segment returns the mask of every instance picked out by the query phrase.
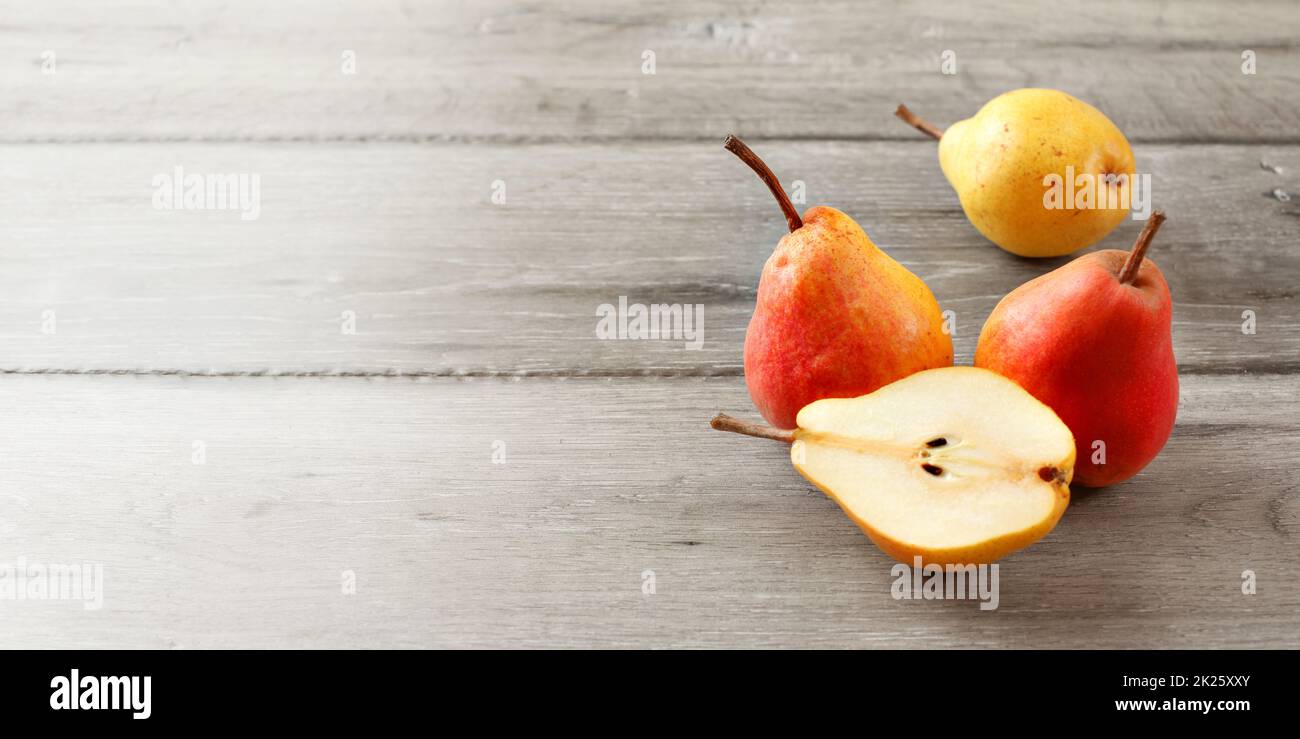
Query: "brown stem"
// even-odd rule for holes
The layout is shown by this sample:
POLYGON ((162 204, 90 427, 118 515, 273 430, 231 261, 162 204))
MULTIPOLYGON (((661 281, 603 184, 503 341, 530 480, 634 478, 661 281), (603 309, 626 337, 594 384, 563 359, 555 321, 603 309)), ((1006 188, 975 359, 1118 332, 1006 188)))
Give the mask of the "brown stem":
POLYGON ((771 439, 789 444, 794 442, 794 432, 740 420, 723 413, 719 413, 711 420, 710 424, 713 429, 732 432, 760 438, 771 439))
POLYGON ((803 224, 798 212, 781 186, 776 176, 757 154, 752 151, 746 144, 734 135, 729 135, 724 142, 724 147, 733 153, 754 170, 767 186, 777 200, 785 216, 791 233, 798 230, 803 224))
POLYGON ((896 116, 915 128, 937 140, 942 139, 943 131, 932 124, 917 116, 904 104, 899 104, 895 112, 896 116))
POLYGON ((1119 273, 1119 284, 1129 284, 1136 278, 1145 254, 1158 230, 1166 218, 1162 211, 1158 210, 1151 214, 1119 273))

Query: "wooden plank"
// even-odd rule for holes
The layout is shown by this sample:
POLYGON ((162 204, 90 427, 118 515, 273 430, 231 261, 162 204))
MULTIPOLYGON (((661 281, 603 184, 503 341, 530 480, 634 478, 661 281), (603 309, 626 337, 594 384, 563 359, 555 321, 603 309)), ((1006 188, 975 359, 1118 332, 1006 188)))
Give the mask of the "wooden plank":
POLYGON ((1126 0, 1032 7, 1011 0, 961 5, 833 0, 805 3, 670 0, 611 8, 601 0, 577 0, 563 3, 508 0, 469 3, 354 0, 348 3, 207 1, 168 6, 77 1, 9 7, 0 34, 4 140, 331 140, 335 139, 610 140, 666 138, 711 140, 730 131, 758 137, 905 139, 915 135, 890 116, 895 104, 904 101, 943 125, 968 116, 995 94, 1025 86, 1061 87, 1101 107, 1136 141, 1295 142, 1300 109, 1300 9, 1291 1, 1136 3, 1126 0), (1242 74, 1242 53, 1255 51, 1257 74, 1242 74), (939 72, 943 52, 955 53, 956 75, 939 72), (343 74, 343 53, 355 51, 355 74, 343 74), (655 53, 655 75, 643 74, 643 54, 655 53))
POLYGON ((890 598, 891 563, 828 501, 794 472, 780 446, 714 432, 705 423, 713 408, 750 415, 743 385, 738 378, 459 380, 9 376, 1 380, 0 563, 103 564, 103 608, 86 611, 79 602, 0 600, 2 647, 309 647, 551 646, 1300 647, 1299 500, 1294 477, 1296 377, 1185 377, 1179 424, 1166 450, 1142 475, 1113 489, 1077 494, 1064 520, 1047 539, 1001 563, 999 609, 982 613, 973 602, 900 602, 890 598), (1241 574, 1250 568, 1258 577, 1258 595, 1241 595, 1241 574), (655 571, 655 595, 642 594, 643 571, 655 571), (355 573, 356 594, 342 594, 344 572, 355 573), (193 464, 195 441, 205 442, 205 464, 193 464))
MULTIPOLYGON (((693 144, 566 145, 334 145, 328 150, 293 144, 135 144, 2 146, 6 267, 0 273, 0 368, 7 372, 94 371, 233 373, 597 374, 739 374, 742 343, 761 266, 782 233, 783 221, 764 187, 716 142, 693 144), (245 172, 262 177, 260 217, 248 222, 232 211, 166 211, 153 208, 153 178, 179 165, 188 173, 245 172), (597 341, 597 310, 624 297, 636 302, 703 305, 705 342, 697 352, 680 341, 597 341), (355 335, 342 331, 347 312, 356 316, 355 335), (498 180, 506 202, 491 201, 498 180)), ((1299 253, 1293 247, 1299 200, 1281 201, 1273 191, 1300 193, 1300 146, 1150 145, 1138 147, 1139 168, 1152 173, 1156 204, 1171 215, 1152 253, 1173 287, 1176 355, 1184 372, 1295 371, 1300 351, 1299 253), (1241 333, 1245 310, 1256 312, 1257 334, 1241 333)), ((785 182, 805 181, 809 203, 830 203, 857 217, 879 244, 928 282, 945 308, 955 311, 957 361, 970 361, 980 326, 999 298, 1017 285, 1067 261, 1018 259, 995 248, 970 227, 940 172, 931 143, 756 142, 785 182)), ((1142 224, 1128 221, 1099 246, 1127 249, 1142 224)))

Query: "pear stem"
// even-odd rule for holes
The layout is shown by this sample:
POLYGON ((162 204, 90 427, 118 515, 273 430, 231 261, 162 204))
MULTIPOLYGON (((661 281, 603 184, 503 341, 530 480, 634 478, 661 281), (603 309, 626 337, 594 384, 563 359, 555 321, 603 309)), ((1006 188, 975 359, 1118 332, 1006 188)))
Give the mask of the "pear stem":
POLYGON ((904 104, 899 104, 895 112, 896 116, 913 127, 922 132, 937 140, 942 139, 943 131, 932 124, 917 116, 904 104))
POLYGON ((761 438, 769 439, 791 444, 794 440, 794 431, 778 429, 773 427, 740 420, 723 413, 718 413, 710 422, 711 427, 716 430, 725 431, 761 438))
POLYGON ((1151 214, 1119 273, 1119 284, 1130 284, 1137 276, 1145 254, 1158 230, 1166 218, 1163 211, 1157 210, 1151 214))
POLYGON ((734 135, 729 135, 724 142, 724 147, 733 153, 758 174, 777 200, 785 216, 791 233, 798 230, 803 224, 798 212, 781 186, 776 176, 757 154, 750 149, 746 144, 734 135))

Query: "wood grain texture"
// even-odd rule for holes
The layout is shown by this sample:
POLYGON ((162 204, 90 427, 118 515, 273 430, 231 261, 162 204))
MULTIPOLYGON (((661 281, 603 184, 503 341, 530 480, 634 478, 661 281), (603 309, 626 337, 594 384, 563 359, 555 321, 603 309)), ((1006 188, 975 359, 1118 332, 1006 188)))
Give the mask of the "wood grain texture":
POLYGON ((966 647, 1300 647, 1300 507, 1294 475, 1296 377, 1185 377, 1178 427, 1163 454, 1137 478, 1107 490, 1077 494, 1062 523, 1044 541, 1002 561, 999 609, 982 613, 973 601, 899 602, 889 596, 891 562, 827 499, 795 473, 782 446, 708 430, 707 417, 716 408, 751 415, 739 378, 470 380, 75 377, 6 377, 0 385, 7 421, 0 429, 1 562, 102 562, 105 606, 94 612, 68 601, 0 602, 5 620, 0 646, 153 647, 679 646, 966 647), (1258 595, 1241 595, 1241 574, 1249 568, 1258 575, 1258 595), (206 442, 206 465, 190 462, 194 440, 206 442), (343 572, 356 573, 356 595, 341 594, 343 572), (644 570, 655 572, 655 595, 641 593, 644 570))
MULTIPOLYGON (((737 374, 760 269, 785 228, 779 210, 759 181, 716 142, 694 144, 481 146, 435 145, 135 144, 29 145, 1 147, 8 195, 0 203, 7 234, 5 268, 0 274, 0 368, 7 370, 485 374, 737 374), (245 222, 233 211, 159 211, 152 206, 152 178, 179 165, 189 173, 248 172, 261 174, 261 217, 245 222), (678 341, 602 341, 596 335, 598 306, 617 303, 622 295, 631 302, 703 305, 704 343, 697 351, 678 341), (340 330, 347 310, 356 315, 355 335, 340 330), (504 184, 505 204, 491 202, 494 180, 504 184), (56 333, 43 333, 45 311, 54 311, 56 333)), ((1300 200, 1280 201, 1272 190, 1300 194, 1300 146, 1147 145, 1138 148, 1139 168, 1152 174, 1155 204, 1170 215, 1150 254, 1170 283, 1175 302, 1175 351, 1184 372, 1294 371, 1300 354, 1300 254, 1295 247, 1300 200), (1244 310, 1256 312, 1257 333, 1241 332, 1244 310), (1283 169, 1281 174, 1261 168, 1261 160, 1283 169)), ((770 142, 755 144, 786 183, 805 182, 808 204, 829 203, 857 218, 877 243, 929 283, 943 308, 954 311, 957 360, 970 361, 982 322, 999 299, 1016 286, 1069 260, 1022 260, 993 247, 970 226, 940 171, 932 143, 770 142)), ((1128 220, 1097 247, 1129 249, 1142 223, 1128 220)))
MULTIPOLYGON (((106 581, 102 611, 67 601, 0 601, 0 647, 1283 647, 1300 648, 1300 506, 1294 474, 1300 388, 1300 208, 1300 9, 1292 2, 1094 3, 1038 9, 1005 0, 972 5, 877 2, 405 2, 101 2, 4 3, 0 53, 0 406, 0 564, 102 562, 106 581), (1080 492, 1051 536, 1002 562, 1001 604, 893 601, 889 560, 791 468, 781 448, 708 430, 714 411, 753 416, 739 361, 760 268, 784 229, 778 209, 758 181, 719 146, 727 132, 745 136, 786 183, 859 219, 874 240, 925 280, 956 318, 957 362, 969 362, 984 316, 1012 288, 1067 261, 1016 259, 985 242, 967 222, 939 170, 933 145, 890 115, 901 100, 941 125, 969 115, 998 92, 1029 85, 1060 87, 1098 105, 1127 133, 1169 219, 1151 253, 1173 287, 1175 348, 1183 380, 1178 427, 1165 451, 1137 478, 1103 492, 1080 492), (261 214, 155 210, 152 179, 181 165, 189 173, 259 173, 261 214), (705 343, 596 340, 597 307, 619 301, 703 305, 705 343), (955 52, 958 75, 939 73, 942 51, 955 52), (1258 594, 1241 594, 1243 571, 1257 573, 1258 594), (1257 52, 1257 75, 1241 74, 1245 49, 1257 52), (343 51, 356 52, 356 75, 342 74, 343 51), (643 51, 655 51, 655 75, 642 74, 643 51), (642 594, 643 571, 655 572, 656 594, 642 594), (1249 309, 1258 331, 1240 330, 1249 309)), ((1128 221, 1097 248, 1128 248, 1141 224, 1128 221)))
POLYGON ((80 1, 6 4, 0 36, 4 140, 303 140, 374 139, 535 140, 714 139, 721 130, 766 137, 908 139, 916 135, 890 115, 900 101, 944 126, 973 114, 986 100, 1006 90, 1030 86, 1056 86, 1098 105, 1135 141, 1298 142, 1295 123, 1300 116, 1300 15, 1291 1, 1136 3, 1126 0, 1034 6, 1008 0, 975 4, 826 1, 803 3, 679 0, 652 2, 494 0, 474 3, 379 0, 346 3, 226 1, 165 3, 80 1), (957 75, 941 74, 940 59, 945 50, 955 53, 957 75), (1256 75, 1242 74, 1243 51, 1256 52, 1256 75), (342 54, 355 51, 356 75, 342 74, 342 54), (642 74, 644 52, 655 53, 655 75, 642 74), (46 52, 54 53, 55 74, 44 74, 46 52))

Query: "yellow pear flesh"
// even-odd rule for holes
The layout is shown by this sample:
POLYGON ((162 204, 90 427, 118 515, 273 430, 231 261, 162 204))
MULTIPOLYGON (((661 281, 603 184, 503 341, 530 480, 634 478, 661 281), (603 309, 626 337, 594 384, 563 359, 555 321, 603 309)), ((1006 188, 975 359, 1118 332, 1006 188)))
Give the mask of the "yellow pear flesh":
POLYGON ((1128 215, 1128 207, 1099 207, 1130 203, 1134 156, 1124 134, 1098 109, 1065 93, 1048 89, 1019 89, 999 96, 986 103, 974 117, 956 123, 943 132, 938 148, 942 171, 956 192, 969 221, 988 239, 1011 253, 1031 258, 1066 255, 1101 240, 1128 215), (1049 207, 1044 198, 1049 188, 1044 179, 1053 173, 1061 177, 1058 204, 1064 207, 1049 207), (1091 187, 1091 197, 1084 193, 1085 187, 1091 187))
POLYGON ((1038 540, 1053 528, 1067 507, 1076 446, 1069 430, 1053 411, 1009 380, 990 371, 969 367, 952 367, 922 371, 859 398, 819 400, 800 410, 790 452, 797 471, 835 500, 880 548, 896 559, 910 564, 917 555, 928 564, 976 564, 990 562, 1038 540))

